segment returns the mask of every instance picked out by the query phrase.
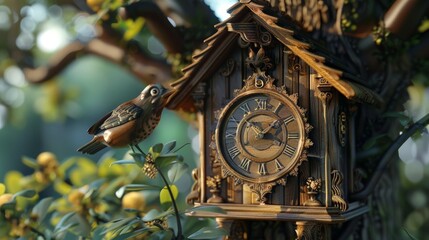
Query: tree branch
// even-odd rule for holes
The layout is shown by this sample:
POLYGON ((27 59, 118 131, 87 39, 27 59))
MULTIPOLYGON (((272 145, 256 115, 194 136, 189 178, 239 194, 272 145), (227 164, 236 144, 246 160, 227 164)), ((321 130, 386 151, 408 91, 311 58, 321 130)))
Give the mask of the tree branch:
POLYGON ((180 35, 176 28, 169 22, 167 18, 161 10, 156 3, 147 1, 139 1, 125 6, 119 10, 119 15, 125 19, 127 18, 134 19, 141 17, 145 18, 148 27, 150 31, 164 46, 169 53, 181 53, 184 48, 184 44, 183 39, 180 35))
POLYGON ((398 36, 399 38, 406 39, 415 33, 424 16, 425 16, 428 10, 429 6, 429 1, 425 0, 396 0, 386 13, 384 19, 385 25, 388 30, 398 36))
POLYGON ((41 83, 49 80, 58 74, 82 54, 92 54, 98 56, 116 63, 121 63, 126 65, 132 73, 136 75, 141 80, 147 84, 152 83, 163 83, 171 80, 172 76, 171 70, 171 66, 163 60, 156 59, 146 54, 135 41, 128 42, 125 47, 120 45, 120 38, 110 31, 106 29, 99 37, 95 38, 86 44, 76 41, 70 44, 61 50, 56 52, 54 56, 50 60, 47 66, 39 67, 34 69, 30 68, 24 68, 24 72, 28 81, 32 83, 41 83))
POLYGON ((377 167, 366 187, 361 192, 355 193, 351 195, 351 200, 363 200, 367 198, 374 190, 382 176, 384 171, 394 158, 393 156, 407 139, 408 139, 414 134, 418 131, 420 131, 426 127, 429 123, 429 113, 422 118, 418 121, 409 127, 406 131, 396 138, 396 140, 392 143, 384 154, 381 158, 377 167))

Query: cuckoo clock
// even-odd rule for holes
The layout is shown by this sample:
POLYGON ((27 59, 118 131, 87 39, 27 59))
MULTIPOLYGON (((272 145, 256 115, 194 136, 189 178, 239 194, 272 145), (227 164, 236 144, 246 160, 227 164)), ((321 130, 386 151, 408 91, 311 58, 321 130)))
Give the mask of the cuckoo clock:
POLYGON ((357 71, 345 61, 327 50, 322 43, 317 42, 303 32, 289 19, 278 14, 269 6, 249 1, 243 1, 230 8, 231 17, 216 25, 217 32, 205 41, 206 47, 193 57, 193 63, 183 69, 184 76, 172 85, 177 89, 168 108, 196 113, 200 136, 201 155, 199 168, 194 171, 195 185, 188 199, 189 203, 199 206, 217 206, 225 210, 225 214, 213 213, 194 213, 199 217, 216 217, 226 228, 230 227, 232 239, 252 239, 261 237, 262 228, 275 228, 272 232, 283 231, 283 236, 313 239, 328 238, 331 233, 330 226, 348 221, 366 212, 368 207, 358 202, 351 202, 348 197, 357 187, 353 174, 355 154, 354 150, 353 113, 355 104, 363 103, 373 105, 380 104, 379 97, 369 89, 359 83, 357 71), (275 221, 282 224, 263 225, 263 222, 275 221))

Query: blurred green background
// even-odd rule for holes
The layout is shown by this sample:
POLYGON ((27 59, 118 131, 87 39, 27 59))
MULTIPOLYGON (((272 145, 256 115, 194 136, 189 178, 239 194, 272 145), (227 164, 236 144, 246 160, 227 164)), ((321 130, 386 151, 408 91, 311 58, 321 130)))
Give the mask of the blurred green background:
MULTIPOLYGON (((12 54, 17 50, 32 53, 35 65, 45 65, 53 53, 75 38, 84 41, 94 36, 94 17, 90 15, 82 15, 75 9, 66 5, 57 5, 58 1, 38 0, 14 1, 0 0, 0 72, 0 157, 0 180, 8 170, 18 170, 24 173, 32 171, 21 163, 21 157, 26 156, 34 158, 41 152, 48 151, 55 153, 60 161, 72 156, 81 155, 75 150, 92 138, 85 132, 92 124, 119 104, 138 95, 145 86, 137 78, 122 67, 97 57, 88 55, 80 57, 51 81, 38 85, 27 84, 22 69, 17 67, 17 60, 26 61, 12 54), (20 2, 20 10, 15 9, 17 2, 20 2), (9 38, 14 30, 16 38, 9 38)), ((418 239, 429 239, 429 198, 429 135, 425 133, 418 138, 411 139, 404 144, 399 153, 402 161, 394 164, 399 164, 401 187, 400 192, 403 217, 403 227, 418 239)), ((196 166, 199 151, 197 130, 173 112, 165 109, 159 125, 151 136, 140 145, 144 150, 155 143, 176 140, 179 145, 191 143, 180 151, 192 168, 196 166)), ((409 89, 410 100, 406 105, 406 114, 416 120, 429 112, 429 88, 422 84, 416 84, 409 89)), ((153 36, 149 35, 141 38, 152 55, 162 57, 165 51, 153 36)), ((227 18, 226 10, 234 1, 214 1, 207 1, 221 19, 227 18)), ((120 159, 128 149, 117 149, 110 151, 120 159)), ((422 75, 415 82, 428 82, 428 76, 422 75)), ((90 157, 96 162, 106 151, 90 157)))

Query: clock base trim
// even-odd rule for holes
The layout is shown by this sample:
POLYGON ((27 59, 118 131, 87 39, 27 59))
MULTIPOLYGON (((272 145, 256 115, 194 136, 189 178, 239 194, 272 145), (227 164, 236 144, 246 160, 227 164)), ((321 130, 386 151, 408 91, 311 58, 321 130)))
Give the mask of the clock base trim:
POLYGON ((368 212, 368 206, 365 205, 358 202, 354 202, 349 205, 349 209, 342 213, 337 207, 320 207, 298 206, 268 205, 238 204, 218 203, 219 204, 200 203, 196 203, 194 207, 203 206, 216 206, 221 208, 227 213, 219 213, 200 211, 192 211, 187 213, 188 216, 201 217, 245 220, 285 221, 306 221, 326 223, 341 223, 352 219, 368 212))

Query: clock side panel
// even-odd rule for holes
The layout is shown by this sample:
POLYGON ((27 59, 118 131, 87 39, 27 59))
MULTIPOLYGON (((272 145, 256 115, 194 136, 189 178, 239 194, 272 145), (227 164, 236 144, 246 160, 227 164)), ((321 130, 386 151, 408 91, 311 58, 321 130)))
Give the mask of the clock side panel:
MULTIPOLYGON (((206 144, 203 147, 206 153, 201 159, 206 168, 201 170, 205 172, 206 176, 221 176, 220 160, 217 155, 215 144, 214 134, 218 123, 217 118, 221 110, 234 96, 234 90, 242 88, 242 78, 243 74, 246 70, 243 67, 245 55, 241 48, 237 47, 227 58, 218 70, 207 80, 208 90, 203 116, 204 125, 205 125, 203 133, 206 144)), ((235 186, 231 179, 222 179, 219 188, 220 192, 219 193, 223 202, 228 202, 240 204, 243 202, 242 197, 242 186, 240 185, 235 186)), ((206 179, 202 179, 202 185, 205 189, 204 202, 209 201, 213 195, 210 191, 214 191, 206 184, 206 179)))

